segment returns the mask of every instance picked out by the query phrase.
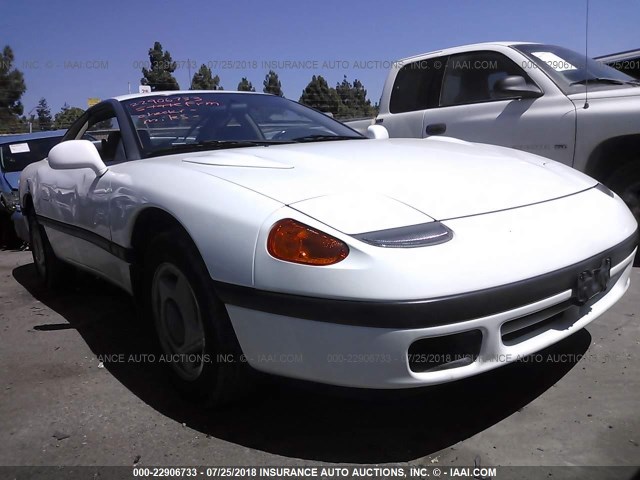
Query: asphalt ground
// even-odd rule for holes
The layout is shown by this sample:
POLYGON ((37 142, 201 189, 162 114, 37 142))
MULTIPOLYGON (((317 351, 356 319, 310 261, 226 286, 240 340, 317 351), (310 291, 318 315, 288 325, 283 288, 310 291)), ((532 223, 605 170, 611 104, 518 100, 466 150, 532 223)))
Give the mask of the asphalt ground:
MULTIPOLYGON (((419 390, 374 394, 268 378, 247 401, 222 411, 205 410, 188 402, 175 391, 160 364, 143 360, 155 350, 146 326, 139 321, 130 297, 101 280, 82 274, 61 293, 54 294, 38 289, 30 252, 0 251, 0 466, 207 465, 245 466, 394 464, 448 467, 455 466, 633 466, 623 478, 640 477, 640 268, 634 268, 629 292, 608 312, 587 327, 536 356, 463 381, 419 390), (121 354, 141 361, 111 361, 100 363, 100 359, 115 358, 121 354)), ((601 471, 585 469, 579 478, 603 478, 601 471)), ((550 475, 538 470, 537 478, 557 478, 550 475)))

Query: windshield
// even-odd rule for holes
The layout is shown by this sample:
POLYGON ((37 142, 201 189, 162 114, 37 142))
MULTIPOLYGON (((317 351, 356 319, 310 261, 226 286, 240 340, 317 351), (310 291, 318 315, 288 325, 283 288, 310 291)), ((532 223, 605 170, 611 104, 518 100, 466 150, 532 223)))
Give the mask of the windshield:
POLYGON ((512 46, 531 59, 534 65, 523 65, 523 67, 538 67, 545 71, 566 94, 584 91, 586 82, 589 81, 589 88, 609 88, 619 86, 630 86, 637 83, 635 79, 613 68, 587 57, 585 67, 585 55, 558 46, 534 44, 524 44, 512 46))
POLYGON ((46 158, 52 147, 59 143, 62 137, 52 137, 20 141, 4 144, 0 146, 0 161, 4 172, 17 172, 21 171, 28 165, 32 163, 46 158))
POLYGON ((149 95, 122 102, 137 131, 144 156, 175 153, 203 149, 226 148, 271 144, 365 138, 355 131, 321 113, 292 101, 276 96, 254 94, 213 92, 204 93, 165 95, 149 95))

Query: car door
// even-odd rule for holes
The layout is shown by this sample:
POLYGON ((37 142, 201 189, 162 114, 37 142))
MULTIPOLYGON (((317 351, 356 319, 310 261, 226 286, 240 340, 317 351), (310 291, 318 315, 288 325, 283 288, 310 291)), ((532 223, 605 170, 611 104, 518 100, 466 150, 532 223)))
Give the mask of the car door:
MULTIPOLYGON (((113 276, 118 276, 117 271, 114 267, 109 249, 111 237, 109 220, 112 174, 109 170, 104 175, 98 176, 93 170, 86 168, 57 170, 47 167, 40 172, 40 201, 36 209, 45 228, 51 244, 57 256, 65 260, 95 272, 119 283, 113 276)), ((76 133, 70 139, 94 138, 93 143, 105 164, 109 166, 125 161, 127 157, 115 112, 108 104, 90 111, 80 126, 74 129, 76 133)))
POLYGON ((575 107, 567 97, 556 91, 543 91, 539 98, 506 98, 496 87, 497 82, 505 77, 515 75, 522 76, 528 85, 537 85, 527 73, 511 59, 497 51, 472 51, 448 56, 444 69, 438 106, 424 111, 423 124, 423 136, 441 134, 470 141, 500 145, 519 149, 541 155, 571 165, 573 160, 575 132, 575 107))

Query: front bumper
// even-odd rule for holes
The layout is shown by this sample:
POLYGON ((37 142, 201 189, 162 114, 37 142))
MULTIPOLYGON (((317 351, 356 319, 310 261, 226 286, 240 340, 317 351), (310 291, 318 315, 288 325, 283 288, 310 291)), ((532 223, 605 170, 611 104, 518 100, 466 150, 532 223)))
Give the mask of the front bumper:
POLYGON ((249 364, 259 370, 274 374, 336 385, 369 388, 403 388, 438 384, 471 376, 500 366, 541 350, 578 331, 610 308, 627 290, 638 238, 638 231, 615 247, 571 266, 524 281, 466 294, 420 301, 396 302, 363 302, 294 296, 217 284, 217 291, 226 305, 235 331, 249 364), (416 351, 419 340, 455 335, 471 331, 480 331, 477 353, 462 360, 454 356, 436 368, 419 368, 422 357, 428 366, 434 363, 429 351, 416 351), (598 267, 608 257, 611 261, 611 276, 605 290, 584 304, 576 302, 576 281, 581 272, 598 267))

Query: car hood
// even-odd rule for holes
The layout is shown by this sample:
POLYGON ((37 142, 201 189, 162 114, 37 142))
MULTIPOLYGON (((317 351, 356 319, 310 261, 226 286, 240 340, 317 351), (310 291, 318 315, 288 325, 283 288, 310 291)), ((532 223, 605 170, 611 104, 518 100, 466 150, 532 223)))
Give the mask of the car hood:
POLYGON ((516 150, 439 137, 430 139, 351 140, 282 145, 192 154, 181 158, 190 167, 240 185, 267 196, 348 233, 353 233, 436 220, 443 220, 507 209, 549 200, 583 191, 596 185, 596 181, 572 169, 551 160, 516 150))
POLYGON ((2 175, 4 175, 5 179, 12 189, 17 190, 18 188, 18 183, 20 176, 20 172, 2 172, 2 175))

